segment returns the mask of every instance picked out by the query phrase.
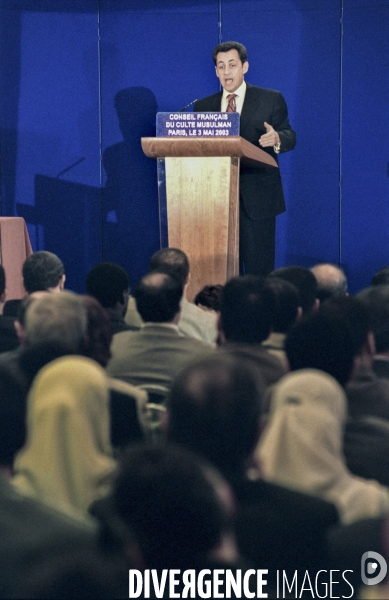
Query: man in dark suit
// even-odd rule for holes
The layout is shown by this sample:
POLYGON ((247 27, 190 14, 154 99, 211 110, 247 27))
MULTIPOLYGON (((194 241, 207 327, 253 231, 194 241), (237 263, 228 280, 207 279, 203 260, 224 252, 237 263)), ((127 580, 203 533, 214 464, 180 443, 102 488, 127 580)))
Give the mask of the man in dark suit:
MULTIPOLYGON (((223 90, 196 102, 193 109, 198 112, 212 112, 223 111, 240 113, 240 135, 256 146, 261 148, 278 161, 278 153, 292 150, 296 143, 296 136, 289 123, 287 106, 281 92, 253 86, 245 82, 244 77, 249 67, 246 48, 238 42, 226 42, 214 47, 213 56, 217 75, 223 90)), ((273 270, 275 254, 275 229, 276 215, 282 213, 285 209, 284 197, 279 169, 272 167, 242 167, 240 171, 240 268, 242 273, 266 275, 273 270)))

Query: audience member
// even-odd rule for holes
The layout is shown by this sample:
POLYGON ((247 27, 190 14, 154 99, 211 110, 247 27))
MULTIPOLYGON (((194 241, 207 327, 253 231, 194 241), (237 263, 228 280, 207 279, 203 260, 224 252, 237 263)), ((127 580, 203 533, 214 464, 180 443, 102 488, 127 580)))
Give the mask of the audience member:
POLYGON ((286 336, 293 324, 301 317, 302 311, 299 301, 299 295, 296 286, 284 279, 273 276, 265 279, 265 286, 273 291, 275 303, 275 309, 271 332, 267 339, 262 342, 263 346, 272 354, 278 357, 284 366, 285 370, 289 370, 289 365, 285 351, 285 342, 286 336))
POLYGON ((312 272, 308 268, 300 266, 288 266, 275 269, 269 276, 275 276, 286 280, 295 285, 299 293, 299 303, 302 309, 303 314, 305 315, 316 311, 319 305, 319 301, 317 297, 317 282, 315 277, 312 272))
POLYGON ((0 264, 0 353, 12 350, 18 347, 19 343, 14 324, 14 318, 3 314, 3 310, 6 296, 6 277, 4 267, 0 264))
POLYGON ((208 311, 212 311, 216 313, 220 313, 220 301, 223 285, 219 284, 213 285, 205 285, 196 295, 194 299, 194 303, 198 306, 204 310, 208 311))
POLYGON ((23 281, 27 294, 37 291, 45 290, 51 292, 63 291, 66 277, 63 262, 54 254, 47 251, 39 251, 32 254, 24 261, 22 269, 23 281))
POLYGON ((261 381, 251 363, 242 359, 222 354, 217 354, 213 357, 195 362, 182 371, 173 384, 168 403, 168 438, 174 442, 186 447, 215 465, 231 484, 237 501, 237 514, 235 520, 235 530, 241 554, 257 568, 265 564, 272 576, 280 566, 285 570, 320 568, 325 557, 324 536, 327 528, 336 523, 338 518, 335 508, 327 502, 263 481, 260 476, 260 466, 253 470, 252 455, 260 434, 261 400, 261 381))
POLYGON ((24 444, 26 435, 25 416, 25 396, 23 388, 15 378, 4 368, 0 366, 0 474, 11 476, 14 459, 16 454, 24 444))
POLYGON ((115 468, 109 437, 109 398, 107 377, 103 369, 89 358, 78 356, 66 356, 53 361, 42 369, 35 379, 27 400, 27 442, 18 454, 15 461, 13 482, 19 491, 61 510, 78 514, 85 514, 91 503, 108 492, 115 468))
POLYGON ((373 358, 373 370, 378 377, 384 377, 389 378, 389 285, 375 285, 365 289, 358 293, 357 297, 368 309, 370 317, 370 322, 375 338, 375 348, 376 352, 373 358))
MULTIPOLYGON (((148 396, 146 392, 131 384, 109 377, 108 382, 110 393, 110 420, 111 442, 115 450, 123 449, 131 443, 143 441, 147 428, 146 407, 148 396)), ((110 318, 97 299, 91 296, 85 295, 80 297, 81 301, 86 308, 88 320, 87 335, 86 341, 82 345, 80 352, 98 362, 102 367, 106 367, 111 357, 112 328, 110 318)))
POLYGON ((320 263, 310 268, 315 277, 318 285, 317 292, 317 297, 321 303, 325 300, 331 297, 347 295, 348 284, 346 276, 343 270, 335 265, 330 263, 320 263))
POLYGON ((143 325, 139 331, 122 332, 115 335, 111 346, 112 358, 107 367, 108 373, 112 376, 136 385, 154 384, 170 388, 171 382, 188 361, 205 352, 209 353, 213 351, 211 346, 205 342, 179 334, 178 325, 180 314, 180 302, 182 295, 182 284, 176 279, 166 273, 152 272, 143 277, 134 288, 134 297, 136 301, 137 309, 143 320, 143 325))
POLYGON ((103 262, 94 266, 88 273, 86 279, 86 290, 87 294, 96 298, 107 312, 111 321, 113 334, 123 331, 139 329, 137 327, 131 326, 125 322, 124 317, 126 313, 128 304, 130 283, 128 274, 123 268, 116 264, 111 262, 103 262))
POLYGON ((371 283, 372 286, 379 285, 388 285, 389 283, 389 266, 385 266, 375 273, 372 278, 371 283))
POLYGON ((250 275, 231 278, 224 286, 221 298, 221 307, 218 324, 219 328, 220 351, 250 359, 260 372, 266 385, 271 385, 285 374, 286 370, 278 358, 269 353, 262 344, 270 335, 275 312, 275 297, 273 291, 264 285, 264 279, 259 276, 250 275))
POLYGON ((312 369, 304 369, 287 374, 273 389, 270 419, 260 441, 256 454, 261 463, 265 479, 310 494, 315 495, 333 503, 338 509, 342 522, 346 524, 362 518, 383 515, 389 511, 389 489, 379 485, 376 481, 366 480, 352 475, 347 469, 343 454, 343 430, 347 413, 347 404, 344 390, 333 377, 321 371, 312 369))
POLYGON ((237 560, 237 552, 234 540, 229 530, 229 522, 233 508, 233 501, 229 487, 219 474, 188 450, 171 444, 158 447, 146 445, 132 446, 121 462, 118 476, 114 484, 112 493, 109 498, 92 506, 93 514, 102 519, 103 528, 112 527, 113 536, 119 530, 120 541, 126 546, 126 539, 123 535, 127 529, 138 541, 145 568, 166 569, 172 568, 185 569, 211 568, 222 562, 237 560), (118 518, 124 524, 121 528, 117 523, 118 518))
POLYGON ((348 403, 348 412, 350 416, 355 417, 366 415, 389 419, 389 383, 387 379, 377 377, 372 368, 375 351, 375 340, 368 308, 359 298, 348 296, 328 299, 320 309, 321 313, 335 318, 347 325, 354 349, 354 363, 352 375, 346 387, 348 403))
POLYGON ((181 303, 181 312, 178 326, 181 333, 186 336, 204 341, 211 344, 215 344, 217 336, 217 320, 215 315, 203 311, 193 303, 188 301, 186 297, 186 293, 190 280, 190 267, 187 255, 181 250, 174 248, 164 248, 154 254, 150 261, 150 270, 164 272, 176 278, 181 284, 183 291, 181 303))
POLYGON ((291 371, 310 368, 322 370, 333 377, 344 387, 351 378, 354 365, 354 348, 348 327, 338 319, 324 313, 319 308, 319 311, 301 319, 291 329, 286 337, 285 348, 291 371))

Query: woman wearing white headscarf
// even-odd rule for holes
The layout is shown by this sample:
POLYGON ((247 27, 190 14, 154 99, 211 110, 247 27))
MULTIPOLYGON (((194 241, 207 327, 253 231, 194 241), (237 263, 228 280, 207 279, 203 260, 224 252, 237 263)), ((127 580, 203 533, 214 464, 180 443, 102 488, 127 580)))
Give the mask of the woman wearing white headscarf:
POLYGON ((107 377, 104 370, 94 361, 88 358, 79 356, 66 356, 50 362, 38 373, 30 390, 27 402, 27 443, 17 456, 15 461, 13 482, 19 491, 69 512, 86 513, 89 505, 109 491, 116 464, 113 458, 110 444, 109 395, 107 377))
POLYGON ((336 380, 326 373, 315 369, 302 369, 290 373, 281 379, 274 389, 271 401, 271 415, 267 426, 260 440, 256 453, 259 458, 264 478, 279 484, 318 496, 333 503, 337 508, 343 523, 349 523, 361 518, 377 516, 386 513, 389 509, 389 489, 380 485, 375 481, 362 479, 351 474, 346 467, 342 451, 343 430, 347 409, 345 393, 336 380))

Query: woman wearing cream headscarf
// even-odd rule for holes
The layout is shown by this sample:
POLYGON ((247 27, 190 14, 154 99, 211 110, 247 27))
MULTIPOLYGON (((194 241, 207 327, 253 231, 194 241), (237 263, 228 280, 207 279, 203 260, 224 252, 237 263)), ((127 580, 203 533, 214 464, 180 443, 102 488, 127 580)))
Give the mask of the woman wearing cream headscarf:
POLYGON ((115 468, 115 464, 109 439, 109 396, 107 378, 104 370, 94 361, 88 358, 79 356, 66 356, 53 361, 47 365, 38 373, 30 390, 27 402, 27 442, 16 458, 14 465, 15 474, 13 482, 19 491, 65 511, 86 513, 90 503, 108 493, 115 468))
POLYGON ((361 518, 377 516, 386 513, 389 509, 389 489, 371 480, 367 480, 354 476, 347 470, 342 451, 343 428, 346 417, 346 398, 343 389, 333 377, 317 369, 301 369, 284 376, 274 388, 271 401, 271 416, 255 452, 260 461, 264 479, 320 497, 333 503, 337 507, 342 523, 349 523, 361 518))

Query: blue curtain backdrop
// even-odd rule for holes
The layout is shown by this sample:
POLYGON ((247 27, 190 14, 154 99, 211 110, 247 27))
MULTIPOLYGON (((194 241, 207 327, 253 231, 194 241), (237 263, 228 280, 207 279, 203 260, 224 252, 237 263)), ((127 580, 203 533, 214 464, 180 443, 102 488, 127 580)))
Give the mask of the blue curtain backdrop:
POLYGON ((150 255, 159 248, 158 205, 156 163, 142 154, 139 137, 155 134, 155 112, 176 109, 219 89, 210 53, 219 40, 236 39, 248 47, 250 67, 246 79, 252 84, 279 89, 285 96, 298 142, 295 151, 279 157, 288 208, 277 222, 277 265, 298 264, 310 266, 319 261, 332 261, 345 267, 352 293, 370 284, 371 274, 389 263, 389 76, 389 3, 377 0, 167 0, 161 1, 145 0, 0 0, 0 140, 1 214, 25 216, 34 250, 47 249, 56 253, 65 261, 69 288, 83 292, 86 271, 99 260, 114 260, 128 270, 133 285, 147 268, 150 255))

